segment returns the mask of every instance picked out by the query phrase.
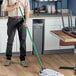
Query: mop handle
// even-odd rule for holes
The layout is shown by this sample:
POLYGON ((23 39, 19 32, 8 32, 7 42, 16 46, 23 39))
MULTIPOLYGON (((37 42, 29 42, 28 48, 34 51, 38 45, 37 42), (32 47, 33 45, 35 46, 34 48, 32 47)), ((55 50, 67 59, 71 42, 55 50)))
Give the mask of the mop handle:
MULTIPOLYGON (((28 27, 26 27, 30 38, 32 42, 34 48, 38 59, 42 70, 43 70, 43 65, 42 64, 38 53, 34 42, 32 38, 28 27)), ((19 9, 23 18, 23 19, 26 24, 26 21, 22 12, 21 7, 19 7, 19 9)))

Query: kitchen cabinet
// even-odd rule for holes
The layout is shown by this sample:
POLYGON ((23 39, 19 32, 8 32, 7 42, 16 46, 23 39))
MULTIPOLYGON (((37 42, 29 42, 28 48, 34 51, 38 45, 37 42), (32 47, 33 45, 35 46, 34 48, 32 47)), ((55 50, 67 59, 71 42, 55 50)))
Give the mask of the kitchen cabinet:
MULTIPOLYGON (((5 53, 6 52, 7 40, 8 36, 7 35, 7 19, 0 19, 0 53, 5 53)), ((18 33, 17 30, 14 38, 13 46, 12 51, 13 52, 19 52, 20 50, 19 49, 20 47, 19 42, 18 33)), ((26 43, 26 51, 32 51, 32 44, 28 34, 27 32, 26 43)), ((30 19, 29 22, 29 29, 32 36, 32 19, 30 19)))
MULTIPOLYGON (((43 18, 40 17, 39 19, 44 19, 45 20, 44 31, 44 50, 47 51, 45 50, 50 50, 65 49, 69 49, 75 47, 73 46, 60 46, 59 43, 60 40, 54 36, 52 35, 50 31, 55 30, 61 30, 62 26, 62 22, 61 17, 41 17, 43 18)), ((7 38, 7 19, 3 18, 5 19, 0 19, 0 53, 5 53, 6 49, 7 41, 8 36, 7 38)), ((18 35, 18 34, 17 30, 16 32, 13 45, 13 50, 11 51, 15 52, 19 52, 20 50, 19 49, 20 47, 18 35)), ((26 44, 26 51, 28 52, 33 50, 33 48, 32 43, 28 34, 28 33, 27 31, 26 44)), ((32 33, 33 35, 33 25, 32 27, 33 23, 33 19, 36 19, 34 18, 30 18, 29 21, 29 29, 32 36, 33 37, 32 33)), ((68 23, 66 15, 64 18, 65 22, 65 24, 67 27, 68 23)), ((73 17, 73 25, 75 25, 75 17, 73 17)))
MULTIPOLYGON (((60 46, 59 43, 60 40, 51 34, 50 31, 55 30, 61 30, 63 28, 62 23, 61 17, 54 17, 56 18, 52 17, 54 18, 50 17, 52 18, 46 18, 45 21, 45 33, 44 37, 45 35, 44 40, 44 50, 50 50, 63 49, 70 49, 75 47, 73 46, 60 46)), ((65 26, 68 26, 68 21, 66 15, 64 18, 65 22, 65 26)), ((73 25, 75 25, 75 17, 73 17, 73 25)))
MULTIPOLYGON (((26 43, 26 50, 28 51, 32 51, 32 43, 29 36, 28 32, 27 31, 26 43)), ((31 18, 30 17, 28 25, 30 26, 28 27, 32 37, 32 23, 33 23, 31 18)))
POLYGON ((7 33, 6 30, 7 32, 7 28, 6 24, 7 20, 5 20, 5 22, 2 20, 0 20, 0 53, 1 53, 5 52, 6 48, 7 38, 7 33))
POLYGON ((60 28, 59 19, 55 17, 56 18, 52 17, 54 18, 51 17, 50 19, 46 18, 48 19, 45 19, 45 32, 43 33, 45 33, 44 37, 45 35, 44 40, 44 50, 52 50, 59 49, 59 39, 58 39, 52 35, 50 31, 55 30, 60 30, 60 28))
POLYGON ((1 27, 0 28, 0 53, 1 53, 5 52, 6 48, 7 38, 7 36, 6 33, 7 35, 6 30, 8 29, 1 27))
MULTIPOLYGON (((8 36, 7 35, 7 19, 4 19, 0 20, 0 26, 1 24, 0 29, 0 53, 5 53, 6 52, 7 40, 8 36)), ((13 46, 12 51, 15 52, 16 52, 16 34, 15 36, 13 46)))

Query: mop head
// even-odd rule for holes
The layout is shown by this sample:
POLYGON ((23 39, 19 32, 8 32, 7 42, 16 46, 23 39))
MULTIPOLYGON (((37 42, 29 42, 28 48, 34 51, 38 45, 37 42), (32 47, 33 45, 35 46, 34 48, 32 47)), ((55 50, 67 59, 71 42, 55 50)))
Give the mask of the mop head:
POLYGON ((64 75, 60 73, 50 69, 45 69, 40 72, 40 76, 64 76, 64 75))

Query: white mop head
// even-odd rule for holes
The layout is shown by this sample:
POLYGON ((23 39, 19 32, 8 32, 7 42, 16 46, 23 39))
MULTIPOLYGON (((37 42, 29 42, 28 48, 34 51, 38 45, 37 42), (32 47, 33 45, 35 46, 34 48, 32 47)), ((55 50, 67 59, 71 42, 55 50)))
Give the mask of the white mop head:
POLYGON ((50 69, 43 69, 45 70, 41 71, 40 76, 64 76, 64 75, 60 73, 50 69))

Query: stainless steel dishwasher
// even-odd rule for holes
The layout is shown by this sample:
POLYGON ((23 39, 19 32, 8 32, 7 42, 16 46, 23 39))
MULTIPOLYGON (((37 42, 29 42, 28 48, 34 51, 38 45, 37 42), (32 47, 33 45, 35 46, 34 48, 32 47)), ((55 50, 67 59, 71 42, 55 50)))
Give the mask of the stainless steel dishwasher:
MULTIPOLYGON (((44 21, 45 23, 44 19, 33 19, 33 39, 37 48, 37 50, 39 54, 43 54, 44 48, 44 23, 45 25, 44 21)), ((35 54, 34 48, 33 50, 33 54, 35 54)))

